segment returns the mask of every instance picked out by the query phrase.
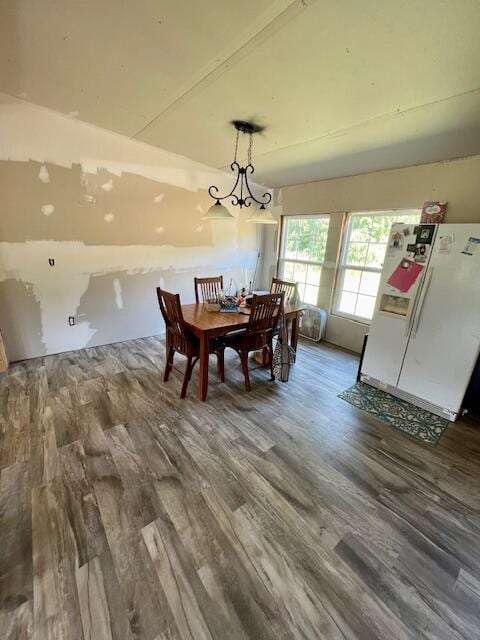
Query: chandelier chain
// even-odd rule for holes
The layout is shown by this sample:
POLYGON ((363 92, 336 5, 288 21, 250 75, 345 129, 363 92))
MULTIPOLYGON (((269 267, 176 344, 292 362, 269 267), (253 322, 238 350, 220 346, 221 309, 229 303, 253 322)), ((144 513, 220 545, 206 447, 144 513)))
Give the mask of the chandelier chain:
POLYGON ((249 136, 248 156, 248 163, 250 166, 251 162, 252 154, 253 140, 253 136, 251 132, 249 136))
POLYGON ((237 162, 238 147, 239 141, 239 136, 240 132, 241 131, 237 130, 235 143, 234 158, 234 162, 237 162))

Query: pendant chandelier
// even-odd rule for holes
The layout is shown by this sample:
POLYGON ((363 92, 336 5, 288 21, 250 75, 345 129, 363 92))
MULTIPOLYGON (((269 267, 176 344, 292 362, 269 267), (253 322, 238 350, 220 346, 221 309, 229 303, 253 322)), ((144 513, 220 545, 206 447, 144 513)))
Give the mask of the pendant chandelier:
POLYGON ((222 205, 221 201, 231 198, 231 204, 240 208, 249 207, 254 203, 259 206, 246 221, 261 224, 277 224, 271 213, 266 207, 271 201, 272 197, 270 193, 264 193, 261 199, 257 199, 252 192, 248 180, 248 175, 254 174, 254 168, 252 161, 253 135, 263 130, 261 126, 248 122, 235 120, 231 122, 236 130, 234 158, 230 168, 236 175, 234 185, 231 191, 223 196, 219 195, 219 189, 214 185, 210 186, 208 190, 210 195, 215 201, 203 218, 207 220, 220 220, 232 219, 233 217, 226 207, 222 205), (240 133, 249 135, 247 162, 246 166, 240 166, 237 160, 240 133))

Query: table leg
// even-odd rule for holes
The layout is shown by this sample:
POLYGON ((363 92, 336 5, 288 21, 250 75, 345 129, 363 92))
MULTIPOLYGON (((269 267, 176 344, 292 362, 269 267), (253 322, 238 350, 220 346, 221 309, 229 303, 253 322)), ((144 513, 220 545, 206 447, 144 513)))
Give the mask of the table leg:
POLYGON ((200 347, 199 370, 199 400, 205 401, 207 397, 208 383, 209 354, 209 337, 208 333, 203 333, 200 338, 200 347))
POLYGON ((292 318, 291 323, 291 334, 290 343, 291 347, 295 350, 296 353, 298 341, 298 333, 299 315, 297 314, 292 318))

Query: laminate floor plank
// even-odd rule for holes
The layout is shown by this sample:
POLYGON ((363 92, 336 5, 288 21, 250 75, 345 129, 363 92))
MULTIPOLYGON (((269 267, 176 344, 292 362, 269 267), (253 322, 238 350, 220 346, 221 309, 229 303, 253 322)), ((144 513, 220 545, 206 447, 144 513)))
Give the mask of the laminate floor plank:
POLYGON ((169 613, 162 605, 164 595, 155 588, 153 580, 153 568, 146 563, 145 547, 141 532, 132 516, 132 508, 136 510, 136 506, 132 504, 131 493, 114 461, 107 437, 100 424, 95 422, 96 412, 91 412, 90 434, 84 441, 87 474, 93 486, 114 568, 120 584, 125 603, 131 632, 134 638, 153 640, 167 625, 169 613))
POLYGON ((67 517, 65 492, 62 483, 52 483, 32 488, 32 528, 33 550, 33 609, 34 615, 33 640, 55 640, 59 638, 82 638, 83 634, 75 576, 78 560, 74 535, 67 517))
POLYGON ((94 487, 87 476, 86 469, 86 455, 81 441, 77 441, 62 448, 59 454, 62 481, 65 491, 65 510, 75 537, 79 568, 88 562, 94 559, 106 550, 107 544, 101 516, 94 491, 94 487))
POLYGON ((108 551, 86 563, 76 570, 76 578, 84 638, 88 639, 123 640, 133 640, 134 637, 131 630, 126 606, 121 587, 114 569, 110 553, 108 551))
MULTIPOLYGON (((211 488, 204 488, 201 493, 194 494, 185 490, 178 485, 158 488, 176 532, 212 602, 220 607, 225 617, 220 628, 215 631, 215 637, 222 638, 222 633, 233 639, 241 639, 253 637, 272 638, 282 638, 285 633, 282 627, 277 621, 279 610, 277 603, 271 597, 260 580, 256 571, 250 563, 245 564, 242 549, 235 540, 228 536, 218 518, 218 512, 213 513, 203 494, 211 488)), ((232 513, 225 504, 226 511, 232 513)), ((212 629, 212 621, 208 625, 212 629)))
POLYGON ((153 522, 145 527, 142 531, 145 542, 160 582, 165 593, 181 637, 187 640, 214 640, 215 636, 211 632, 204 616, 204 611, 198 601, 203 586, 191 565, 185 567, 186 563, 179 554, 179 541, 172 542, 171 538, 174 534, 173 530, 166 534, 160 531, 157 523, 153 522))
POLYGON ((404 621, 416 638, 434 640, 440 637, 450 637, 454 640, 458 640, 461 636, 419 598, 412 597, 412 586, 391 568, 383 563, 368 547, 368 541, 364 541, 354 534, 349 533, 343 538, 335 549, 339 556, 353 568, 363 582, 382 599, 396 617, 404 621))
POLYGON ((33 629, 33 602, 29 601, 22 604, 12 610, 4 610, 0 611, 0 629, 2 633, 2 640, 28 640, 32 637, 33 629))
MULTIPOLYGON (((374 595, 365 593, 364 587, 352 572, 346 567, 339 566, 333 553, 322 541, 325 524, 312 514, 298 511, 296 503, 291 498, 290 494, 282 495, 266 478, 252 471, 249 461, 236 451, 235 460, 232 453, 231 464, 236 466, 237 471, 245 486, 249 487, 249 503, 254 507, 249 516, 261 523, 261 529, 271 545, 280 541, 284 549, 292 558, 301 574, 318 594, 323 592, 324 598, 329 599, 337 615, 343 616, 348 612, 347 618, 342 618, 342 626, 346 625, 350 632, 355 628, 357 633, 369 633, 371 638, 383 638, 388 634, 400 638, 409 638, 410 636, 399 620, 397 624, 390 624, 383 606, 374 595), (347 606, 350 598, 360 598, 368 602, 368 606, 361 609, 356 616, 347 606), (310 574, 311 567, 315 567, 315 577, 310 574), (342 605, 334 604, 338 602, 339 592, 342 605)), ((246 504, 239 509, 246 510, 246 504)))
POLYGON ((348 639, 379 640, 386 638, 396 638, 406 640, 413 640, 414 637, 400 621, 393 617, 391 612, 384 604, 333 551, 323 547, 321 540, 303 527, 301 522, 288 521, 288 536, 283 515, 271 507, 267 510, 258 502, 254 505, 246 504, 240 508, 263 535, 269 548, 279 547, 288 558, 303 582, 316 594, 331 619, 331 623, 348 639))
POLYGON ((23 625, 25 620, 31 613, 31 606, 33 602, 32 534, 31 511, 31 485, 30 470, 27 463, 17 463, 3 470, 0 477, 0 616, 1 628, 8 628, 7 620, 10 615, 14 617, 18 616, 23 625), (31 604, 29 609, 23 605, 27 603, 31 604))
POLYGON ((209 484, 213 485, 220 494, 228 506, 233 511, 244 503, 246 499, 245 493, 240 483, 238 478, 226 462, 213 451, 204 435, 193 426, 191 421, 183 420, 179 420, 177 426, 179 437, 185 448, 195 460, 209 484))
POLYGON ((247 395, 237 354, 226 350, 226 383, 217 380, 215 357, 211 358, 208 402, 197 401, 198 371, 194 371, 186 400, 179 399, 185 360, 178 356, 168 384, 163 382, 164 339, 156 336, 16 363, 0 377, 0 638, 12 640, 480 640, 480 426, 465 418, 450 426, 435 447, 424 445, 336 397, 354 382, 358 360, 354 355, 323 343, 300 342, 297 360, 287 384, 272 382, 264 369, 252 370, 252 391, 247 395))

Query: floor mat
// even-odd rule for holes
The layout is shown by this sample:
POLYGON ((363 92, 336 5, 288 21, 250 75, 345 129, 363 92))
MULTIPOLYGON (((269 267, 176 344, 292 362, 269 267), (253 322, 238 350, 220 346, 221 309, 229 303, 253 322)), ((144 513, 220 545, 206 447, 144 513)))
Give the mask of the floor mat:
POLYGON ((386 422, 421 441, 430 444, 435 445, 449 424, 449 421, 411 404, 390 394, 358 381, 355 385, 340 393, 338 397, 386 422))

